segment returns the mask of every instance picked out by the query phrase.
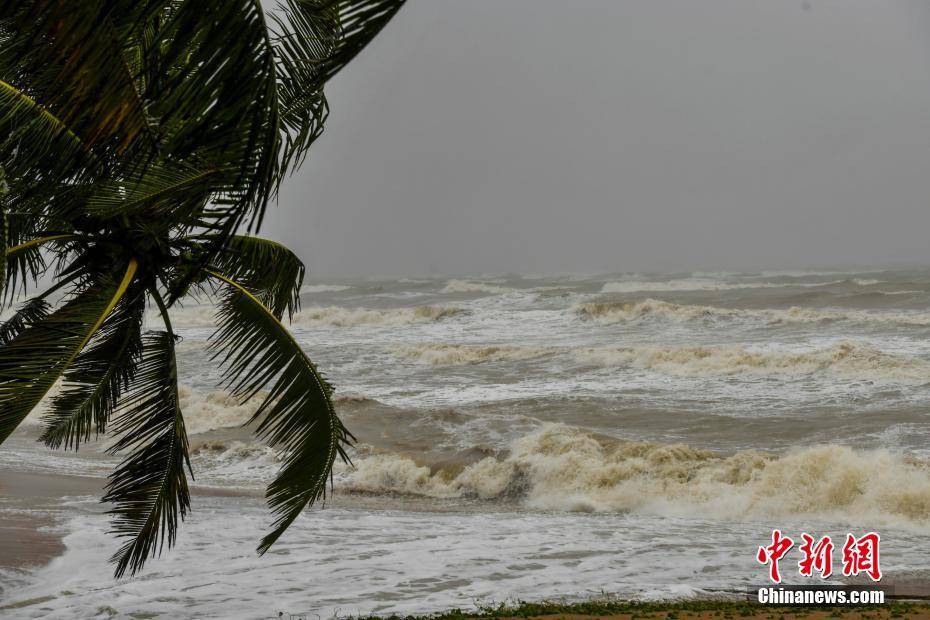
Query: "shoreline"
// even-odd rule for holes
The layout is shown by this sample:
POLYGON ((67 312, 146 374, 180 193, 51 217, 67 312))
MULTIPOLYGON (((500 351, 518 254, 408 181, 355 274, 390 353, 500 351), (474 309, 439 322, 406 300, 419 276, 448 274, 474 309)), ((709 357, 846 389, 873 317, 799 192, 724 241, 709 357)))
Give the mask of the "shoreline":
MULTIPOLYGON (((23 570, 44 566, 60 555, 66 548, 62 541, 64 534, 53 530, 58 523, 54 513, 60 511, 62 498, 91 495, 98 498, 102 496, 107 479, 102 477, 41 472, 15 471, 0 471, 0 552, 0 568, 23 570), (53 514, 37 515, 36 509, 44 510, 53 514)), ((261 490, 197 486, 191 485, 191 492, 196 495, 220 497, 253 497, 262 495, 261 490)))
POLYGON ((806 606, 766 605, 750 602, 703 600, 668 602, 640 602, 608 599, 573 603, 551 602, 531 603, 523 602, 483 607, 473 612, 458 609, 436 614, 375 616, 362 617, 357 620, 464 620, 494 618, 513 620, 525 618, 574 620, 607 618, 628 620, 637 619, 674 619, 709 620, 719 618, 762 618, 766 620, 804 618, 816 619, 837 618, 869 618, 875 620, 894 618, 911 618, 930 619, 930 604, 894 601, 882 605, 806 606))
MULTIPOLYGON (((67 497, 86 496, 101 497, 107 478, 44 472, 0 471, 0 568, 26 571, 47 565, 66 550, 62 540, 66 533, 59 526, 67 515, 61 501, 67 497), (36 509, 47 514, 36 515, 36 509)), ((829 617, 830 613, 813 613, 823 607, 806 609, 802 607, 780 608, 718 598, 700 598, 657 603, 613 599, 570 604, 549 602, 462 611, 458 610, 440 611, 430 614, 407 616, 383 616, 379 618, 420 618, 443 619, 505 617, 611 617, 670 618, 677 614, 679 618, 709 618, 724 615, 747 617, 829 617)), ((888 576, 882 583, 894 587, 894 602, 889 601, 874 618, 892 617, 891 610, 903 610, 901 599, 930 601, 930 570, 888 576)), ((223 497, 262 497, 262 489, 192 486, 193 495, 223 497)), ((5 597, 0 583, 0 612, 20 606, 30 601, 10 601, 9 592, 5 597)), ((917 609, 920 615, 913 615, 909 610, 907 617, 930 617, 930 605, 922 602, 906 609, 917 609)), ((840 615, 862 608, 850 606, 833 608, 840 615)), ((367 510, 378 509, 377 505, 367 505, 367 510)))
POLYGON ((0 475, 0 504, 4 509, 0 514, 0 568, 25 569, 42 566, 50 562, 65 550, 61 534, 50 530, 57 523, 53 515, 39 516, 35 514, 35 508, 45 508, 53 513, 63 497, 94 494, 102 491, 105 480, 86 476, 10 471, 2 471, 0 475))

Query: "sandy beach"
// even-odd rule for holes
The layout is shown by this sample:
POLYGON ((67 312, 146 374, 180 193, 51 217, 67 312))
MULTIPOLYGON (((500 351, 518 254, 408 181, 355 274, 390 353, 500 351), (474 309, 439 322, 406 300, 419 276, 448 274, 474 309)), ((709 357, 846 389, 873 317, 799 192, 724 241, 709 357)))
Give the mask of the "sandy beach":
MULTIPOLYGON (((43 566, 65 550, 61 532, 56 530, 56 516, 64 512, 61 503, 64 498, 80 496, 101 497, 107 479, 87 476, 0 470, 0 568, 27 569, 43 566)), ((227 497, 256 497, 261 493, 257 490, 193 486, 192 492, 200 496, 227 497)), ((2 583, 0 583, 0 601, 4 599, 2 583)))
POLYGON ((53 509, 59 500, 66 496, 99 494, 104 486, 104 480, 85 476, 53 475, 38 473, 1 471, 0 476, 0 558, 0 566, 10 568, 26 568, 44 565, 65 549, 60 536, 49 529, 55 524, 53 518, 36 515, 37 509, 46 508, 53 509), (31 508, 28 512, 17 510, 27 504, 31 508))

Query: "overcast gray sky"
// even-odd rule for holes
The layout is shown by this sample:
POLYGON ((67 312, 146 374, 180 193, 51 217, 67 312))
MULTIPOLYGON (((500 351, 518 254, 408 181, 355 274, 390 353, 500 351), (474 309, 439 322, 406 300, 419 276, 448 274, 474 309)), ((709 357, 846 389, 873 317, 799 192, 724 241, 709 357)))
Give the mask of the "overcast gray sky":
POLYGON ((328 87, 332 116, 302 171, 288 182, 262 233, 293 246, 318 276, 444 273, 744 269, 930 261, 930 3, 912 0, 411 0, 377 40, 328 87))

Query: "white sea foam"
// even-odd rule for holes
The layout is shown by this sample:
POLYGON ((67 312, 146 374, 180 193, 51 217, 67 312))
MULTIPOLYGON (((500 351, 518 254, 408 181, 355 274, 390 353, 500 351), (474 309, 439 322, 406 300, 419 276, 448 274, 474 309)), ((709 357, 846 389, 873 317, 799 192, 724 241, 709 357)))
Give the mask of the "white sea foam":
POLYGON ((918 358, 901 355, 891 355, 866 344, 852 341, 841 341, 828 346, 804 351, 761 349, 754 349, 740 345, 668 347, 645 346, 576 348, 571 351, 579 362, 606 367, 630 367, 681 376, 728 375, 754 375, 758 376, 803 375, 825 372, 844 377, 908 381, 930 381, 930 364, 918 358))
POLYGON ((616 441, 559 424, 548 424, 514 442, 505 456, 487 458, 460 469, 435 471, 406 457, 389 454, 375 455, 358 460, 356 470, 342 470, 339 486, 357 491, 407 493, 440 498, 471 497, 517 501, 531 509, 703 516, 725 519, 796 517, 800 515, 832 516, 851 521, 930 527, 930 468, 927 463, 884 450, 855 450, 846 446, 826 445, 795 449, 779 456, 748 450, 725 456, 679 444, 641 443, 616 441))
POLYGON ((515 289, 485 282, 472 281, 456 279, 452 279, 447 282, 445 286, 440 292, 448 294, 455 293, 475 293, 498 294, 513 292, 515 289))
POLYGON ((791 285, 766 282, 754 282, 732 283, 723 282, 717 279, 707 278, 687 278, 663 281, 615 281, 604 283, 601 293, 613 293, 677 291, 710 291, 736 289, 767 288, 782 287, 791 285))
POLYGON ((623 347, 584 347, 484 346, 428 343, 397 345, 390 350, 399 357, 436 365, 464 365, 500 361, 521 361, 554 354, 569 355, 582 364, 610 368, 630 368, 677 376, 741 375, 746 376, 796 376, 824 373, 845 377, 897 381, 930 381, 930 363, 916 357, 889 354, 864 343, 852 341, 841 341, 830 345, 807 350, 756 349, 741 345, 665 347, 646 345, 623 347))
POLYGON ((201 391, 182 385, 179 389, 180 405, 184 413, 186 429, 189 434, 193 435, 219 429, 237 427, 243 425, 251 418, 265 398, 264 392, 243 403, 226 392, 221 390, 201 391))
POLYGON ((656 292, 691 291, 716 291, 740 289, 757 289, 799 287, 803 288, 820 287, 848 283, 860 286, 870 286, 882 282, 878 280, 861 279, 845 280, 836 280, 825 282, 779 282, 757 281, 728 282, 713 278, 692 277, 688 278, 663 281, 612 281, 604 284, 601 293, 656 292))
POLYGON ((294 325, 309 324, 320 324, 337 327, 352 327, 362 325, 402 325, 433 322, 465 314, 468 311, 459 308, 432 306, 422 306, 407 308, 373 309, 361 308, 348 308, 336 306, 306 308, 295 314, 292 321, 294 325))
MULTIPOLYGON (((352 327, 362 325, 402 325, 432 322, 464 314, 469 311, 460 308, 432 306, 375 309, 367 308, 351 308, 339 306, 307 306, 293 315, 291 323, 295 325, 324 325, 334 327, 352 327)), ((211 327, 215 325, 216 307, 212 305, 195 305, 172 310, 172 318, 179 327, 211 327)))
POLYGON ((516 361, 530 359, 551 353, 559 349, 540 348, 513 346, 478 346, 454 344, 421 343, 398 345, 391 348, 392 352, 400 357, 426 363, 438 365, 453 365, 472 364, 497 361, 516 361))
POLYGON ((785 309, 736 309, 697 305, 678 304, 656 299, 646 299, 641 301, 579 303, 570 308, 573 312, 583 318, 607 325, 652 318, 679 322, 696 320, 743 319, 754 320, 768 324, 789 323, 810 323, 838 321, 863 323, 930 326, 930 313, 913 311, 873 311, 849 309, 824 309, 793 307, 785 309))
POLYGON ((352 286, 331 284, 315 284, 313 285, 305 285, 300 288, 300 294, 311 293, 338 292, 348 290, 352 288, 352 286))

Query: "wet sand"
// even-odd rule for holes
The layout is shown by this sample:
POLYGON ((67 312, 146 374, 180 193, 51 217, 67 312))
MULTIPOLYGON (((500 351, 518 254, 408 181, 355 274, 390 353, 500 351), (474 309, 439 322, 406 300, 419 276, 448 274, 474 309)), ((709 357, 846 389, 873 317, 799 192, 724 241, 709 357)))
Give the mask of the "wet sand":
POLYGON ((105 480, 92 477, 4 471, 0 473, 0 527, 0 566, 11 568, 25 568, 43 565, 63 551, 64 547, 58 534, 47 529, 54 524, 52 516, 40 517, 33 512, 36 507, 53 508, 62 497, 102 493, 105 480), (27 506, 32 510, 19 512, 18 508, 27 506))
MULTIPOLYGON (((13 568, 26 568, 45 565, 64 550, 60 535, 49 528, 56 524, 53 515, 42 516, 36 515, 36 509, 47 509, 50 514, 60 510, 61 498, 88 495, 101 498, 107 479, 84 476, 26 472, 1 471, 0 476, 0 567, 13 568)), ((199 487, 193 486, 192 494, 204 496, 252 496, 261 495, 260 491, 231 488, 199 487)))

